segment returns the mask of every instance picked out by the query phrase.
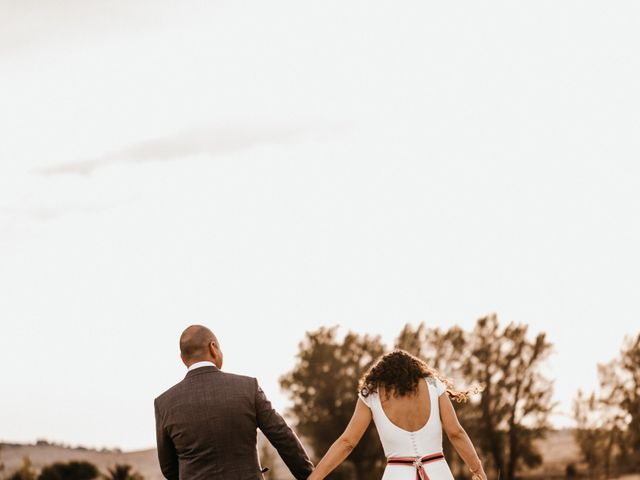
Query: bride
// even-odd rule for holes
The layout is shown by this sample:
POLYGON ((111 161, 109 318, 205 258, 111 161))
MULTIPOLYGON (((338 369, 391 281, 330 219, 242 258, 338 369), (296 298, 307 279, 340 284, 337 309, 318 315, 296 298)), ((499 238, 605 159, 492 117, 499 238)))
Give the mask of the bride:
POLYGON ((449 439, 470 470, 474 480, 487 480, 480 460, 467 434, 459 422, 449 396, 457 401, 466 401, 472 391, 455 391, 451 383, 421 360, 402 350, 397 350, 380 358, 363 377, 359 386, 359 399, 354 413, 346 429, 328 450, 308 480, 322 480, 341 463, 345 460, 361 439, 372 419, 379 434, 388 463, 381 480, 454 480, 442 451, 442 429, 446 432, 449 439))

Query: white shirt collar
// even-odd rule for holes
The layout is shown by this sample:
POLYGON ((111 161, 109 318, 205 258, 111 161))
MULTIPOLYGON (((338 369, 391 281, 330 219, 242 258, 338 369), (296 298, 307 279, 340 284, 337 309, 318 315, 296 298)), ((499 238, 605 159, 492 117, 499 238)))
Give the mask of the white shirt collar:
POLYGON ((215 367, 214 363, 210 361, 202 361, 192 364, 189 368, 188 366, 188 371, 190 371, 203 367, 211 366, 215 367))

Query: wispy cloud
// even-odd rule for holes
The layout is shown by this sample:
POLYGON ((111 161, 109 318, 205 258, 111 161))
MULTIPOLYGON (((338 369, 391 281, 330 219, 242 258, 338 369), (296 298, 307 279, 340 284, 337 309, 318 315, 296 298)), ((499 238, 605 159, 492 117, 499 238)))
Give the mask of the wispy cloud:
POLYGON ((303 133, 303 127, 239 128, 221 127, 219 128, 199 129, 132 145, 107 154, 79 161, 58 164, 38 169, 34 172, 43 175, 62 175, 66 174, 89 175, 100 169, 120 164, 168 161, 191 155, 206 154, 215 155, 252 148, 261 145, 286 143, 292 141, 303 133))

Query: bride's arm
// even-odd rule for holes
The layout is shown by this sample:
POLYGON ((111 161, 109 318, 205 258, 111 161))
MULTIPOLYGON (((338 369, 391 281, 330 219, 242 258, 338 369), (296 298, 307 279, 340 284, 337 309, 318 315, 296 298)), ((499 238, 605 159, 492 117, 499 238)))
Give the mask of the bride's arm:
POLYGON ((372 418, 371 412, 361 399, 358 399, 354 413, 348 425, 343 433, 332 445, 318 464, 308 480, 322 480, 341 463, 345 460, 361 439, 367 428, 372 418))
POLYGON ((439 397, 439 402, 440 414, 443 427, 450 441, 463 460, 472 472, 483 480, 488 479, 483 469, 482 464, 472 443, 463 427, 460 424, 453 406, 446 392, 439 397))

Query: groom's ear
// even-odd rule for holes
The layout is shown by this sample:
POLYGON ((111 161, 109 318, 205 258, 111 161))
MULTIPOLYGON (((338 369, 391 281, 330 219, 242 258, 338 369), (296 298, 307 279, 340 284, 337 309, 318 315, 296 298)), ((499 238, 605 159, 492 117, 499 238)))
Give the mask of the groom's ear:
POLYGON ((180 354, 180 358, 184 365, 188 368, 189 366, 187 362, 185 361, 184 357, 181 352, 180 354))
POLYGON ((222 352, 220 348, 216 343, 212 341, 209 345, 209 349, 214 361, 214 364, 220 369, 222 368, 223 360, 223 356, 222 352))

